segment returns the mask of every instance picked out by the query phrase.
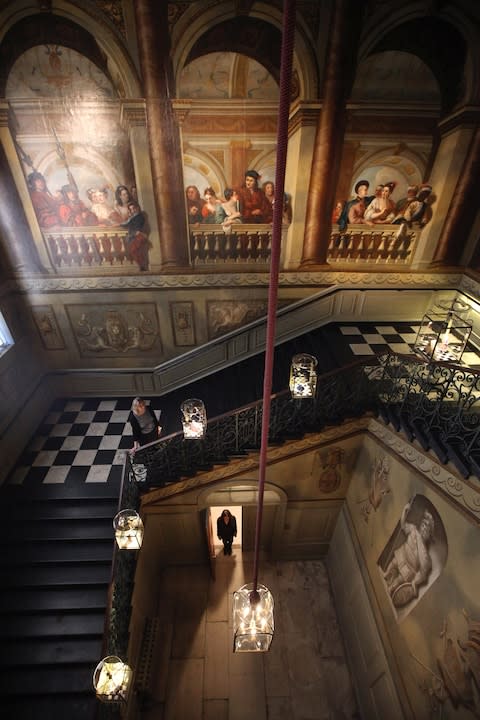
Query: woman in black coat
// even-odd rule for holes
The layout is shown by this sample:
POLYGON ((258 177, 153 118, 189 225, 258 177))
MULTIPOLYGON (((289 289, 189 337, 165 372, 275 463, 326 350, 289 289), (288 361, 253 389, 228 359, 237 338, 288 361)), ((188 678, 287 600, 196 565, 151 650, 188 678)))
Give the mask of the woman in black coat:
POLYGON ((157 440, 160 434, 162 429, 155 413, 147 402, 143 398, 137 397, 133 400, 133 404, 127 421, 131 424, 134 441, 134 448, 135 450, 142 446, 157 440))
POLYGON ((222 540, 224 547, 224 555, 231 555, 233 539, 237 534, 237 529, 236 518, 231 514, 229 510, 225 509, 217 520, 217 532, 218 538, 222 540))

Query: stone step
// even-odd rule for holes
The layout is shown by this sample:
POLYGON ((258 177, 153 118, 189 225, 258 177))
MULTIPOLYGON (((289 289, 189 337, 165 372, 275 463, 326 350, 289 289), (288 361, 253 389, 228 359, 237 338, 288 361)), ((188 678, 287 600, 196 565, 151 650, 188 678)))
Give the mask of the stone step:
MULTIPOLYGON (((17 668, 4 668, 0 674, 0 694, 2 698, 2 711, 4 700, 12 696, 24 696, 39 695, 43 696, 70 693, 83 693, 94 694, 92 683, 92 678, 96 663, 92 668, 91 663, 66 666, 50 666, 26 668, 19 672, 17 668)), ((68 714, 64 717, 70 719, 70 715, 68 714)), ((38 718, 43 717, 38 714, 38 718)))
POLYGON ((96 586, 74 588, 38 589, 34 592, 27 588, 23 590, 15 589, 5 589, 0 595, 0 610, 1 622, 8 622, 8 616, 42 612, 63 612, 88 610, 104 610, 107 602, 108 585, 106 583, 96 586))
POLYGON ((9 526, 3 546, 10 547, 18 542, 24 543, 35 542, 41 539, 46 540, 63 540, 76 539, 87 540, 91 538, 102 539, 114 538, 113 522, 96 518, 92 518, 48 520, 32 520, 19 518, 18 522, 9 526))
POLYGON ((118 499, 120 490, 120 482, 115 481, 107 483, 86 483, 71 485, 62 484, 40 485, 3 485, 0 490, 0 496, 2 504, 14 501, 16 504, 21 503, 27 503, 39 500, 43 501, 51 499, 57 501, 62 499, 96 501, 118 499))
POLYGON ((73 664, 84 663, 90 663, 93 670, 101 658, 103 637, 100 635, 95 638, 57 638, 53 639, 43 638, 34 638, 12 639, 8 641, 3 640, 0 652, 0 668, 22 668, 34 666, 55 665, 60 664, 65 666, 73 664))
POLYGON ((73 520, 91 518, 107 520, 114 517, 118 511, 118 501, 114 498, 104 498, 99 501, 95 500, 76 499, 58 500, 51 499, 47 500, 39 500, 22 503, 2 504, 2 508, 10 510, 3 520, 2 524, 10 525, 18 522, 19 518, 26 520, 34 518, 38 520, 73 520))
POLYGON ((71 693, 67 695, 56 694, 53 696, 7 697, 2 697, 2 713, 5 717, 20 720, 95 720, 99 703, 92 690, 88 693, 71 693))
POLYGON ((0 626, 0 637, 4 639, 9 638, 39 638, 58 637, 69 638, 96 636, 103 633, 105 620, 104 608, 96 610, 65 613, 60 612, 45 614, 32 612, 28 615, 6 615, 0 626))
POLYGON ((76 562, 98 562, 102 563, 111 561, 114 549, 113 528, 111 536, 105 539, 70 539, 60 542, 53 540, 39 540, 33 543, 14 543, 12 548, 8 552, 2 549, 0 566, 9 567, 13 565, 76 562))
POLYGON ((37 589, 43 587, 55 587, 88 585, 109 584, 111 575, 111 561, 100 564, 89 564, 65 563, 61 565, 54 563, 46 564, 42 566, 36 565, 22 565, 18 567, 11 567, 4 577, 3 588, 26 588, 37 589))

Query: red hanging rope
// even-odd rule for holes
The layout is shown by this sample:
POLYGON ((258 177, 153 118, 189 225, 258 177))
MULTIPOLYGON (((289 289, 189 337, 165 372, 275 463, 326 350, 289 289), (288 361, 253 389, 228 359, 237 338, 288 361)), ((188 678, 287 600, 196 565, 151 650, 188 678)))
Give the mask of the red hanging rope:
POLYGON ((258 599, 258 570, 260 538, 263 514, 263 504, 268 444, 275 336, 279 268, 284 198, 284 185, 287 157, 289 112, 290 108, 292 66, 295 28, 295 0, 284 0, 280 76, 279 120, 277 131, 277 150, 275 180, 275 200, 273 213, 272 239, 268 304, 264 377, 263 396, 263 408, 259 465, 258 500, 256 522, 254 558, 254 571, 252 600, 258 599))

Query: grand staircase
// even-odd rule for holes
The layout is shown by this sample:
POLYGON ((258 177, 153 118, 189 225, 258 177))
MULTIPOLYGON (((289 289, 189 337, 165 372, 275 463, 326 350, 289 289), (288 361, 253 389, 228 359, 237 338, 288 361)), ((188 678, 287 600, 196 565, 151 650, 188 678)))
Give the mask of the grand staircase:
MULTIPOLYGON (((17 720, 91 720, 104 716, 106 708, 95 697, 92 682, 93 671, 104 653, 104 630, 114 551, 112 521, 118 509, 120 483, 86 484, 73 487, 62 485, 4 485, 0 487, 0 508, 2 515, 2 534, 0 616, 0 691, 2 715, 17 720)), ((261 398, 264 356, 258 354, 179 390, 173 390, 162 398, 162 421, 172 433, 180 429, 179 405, 186 396, 201 397, 206 400, 210 418, 261 398)), ((291 357, 296 352, 311 352, 317 355, 322 372, 343 364, 343 358, 334 354, 335 344, 329 340, 331 331, 327 326, 280 345, 276 350, 273 391, 286 388, 291 357)))
MULTIPOLYGON (((2 716, 18 720, 94 720, 104 716, 105 707, 96 700, 92 684, 92 672, 105 652, 104 634, 114 553, 112 520, 118 510, 120 482, 104 484, 62 485, 5 485, 0 488, 0 507, 2 515, 2 534, 0 616, 0 691, 2 716)), ((420 441, 425 450, 437 450, 432 442, 424 445, 415 430, 419 417, 428 420, 421 426, 447 447, 462 445, 466 460, 480 456, 480 424, 476 424, 475 400, 480 397, 480 374, 469 374, 468 404, 465 400, 465 370, 459 380, 457 370, 422 365, 419 361, 390 355, 382 361, 372 360, 372 368, 361 362, 339 371, 344 359, 334 355, 335 348, 329 342, 328 328, 277 348, 273 391, 286 388, 291 355, 302 350, 318 356, 320 376, 316 402, 304 406, 290 400, 287 393, 280 393, 272 404, 271 426, 275 443, 369 412, 377 412, 412 440, 420 441), (451 396, 456 387, 455 407, 449 401, 445 423, 439 407, 445 407, 444 399, 451 396)), ((135 460, 152 468, 151 485, 156 486, 184 477, 258 447, 256 439, 261 412, 257 405, 263 361, 262 355, 164 397, 166 417, 178 414, 179 401, 188 395, 207 399, 206 390, 210 391, 209 417, 227 411, 224 417, 209 425, 208 441, 185 450, 181 435, 174 433, 152 449, 137 453, 135 460), (240 411, 231 411, 250 401, 250 406, 240 411)), ((476 473, 480 464, 468 464, 463 474, 476 473)), ((455 460, 451 454, 440 461, 455 460)))

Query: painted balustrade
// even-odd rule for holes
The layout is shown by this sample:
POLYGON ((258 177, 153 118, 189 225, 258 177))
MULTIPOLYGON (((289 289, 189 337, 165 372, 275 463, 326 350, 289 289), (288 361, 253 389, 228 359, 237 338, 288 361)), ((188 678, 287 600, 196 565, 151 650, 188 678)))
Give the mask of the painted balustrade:
MULTIPOLYGON (((248 224, 240 224, 232 225, 226 229, 222 225, 211 224, 203 226, 190 227, 190 242, 191 260, 194 265, 203 265, 229 263, 240 264, 244 263, 255 264, 268 263, 270 258, 272 230, 272 225, 248 224)), ((281 232, 286 233, 288 226, 281 232)))
MULTIPOLYGON (((92 268, 96 267, 109 268, 129 267, 136 264, 129 249, 128 232, 120 228, 96 228, 84 227, 45 232, 45 237, 52 265, 58 269, 92 268)), ((357 264, 410 264, 420 231, 396 225, 385 225, 373 227, 362 225, 350 225, 346 231, 339 232, 337 226, 332 226, 328 250, 328 263, 357 264)), ((213 225, 189 227, 191 261, 193 266, 203 266, 229 264, 266 265, 270 261, 272 225, 240 224, 228 227, 213 225)), ((282 228, 282 242, 285 246, 288 225, 282 228)))
POLYGON ((372 264, 409 264, 413 256, 419 233, 419 229, 410 229, 403 225, 376 225, 375 227, 363 225, 351 225, 343 232, 338 231, 338 226, 334 225, 332 229, 328 251, 328 261, 332 263, 361 264, 365 263, 372 264))
POLYGON ((45 233, 46 240, 52 263, 57 268, 91 267, 98 266, 120 266, 124 264, 135 264, 127 243, 128 231, 118 228, 97 228, 85 227, 45 233))

